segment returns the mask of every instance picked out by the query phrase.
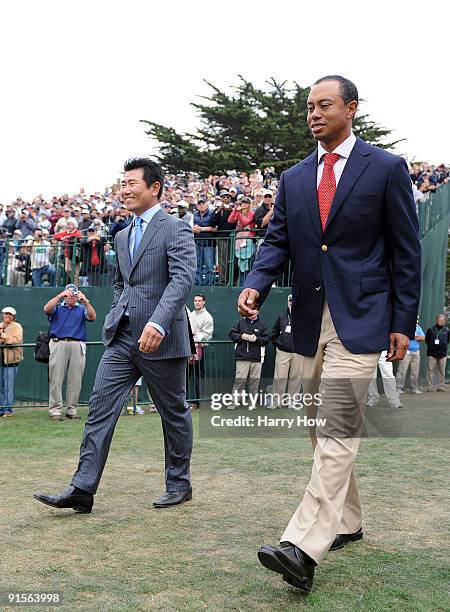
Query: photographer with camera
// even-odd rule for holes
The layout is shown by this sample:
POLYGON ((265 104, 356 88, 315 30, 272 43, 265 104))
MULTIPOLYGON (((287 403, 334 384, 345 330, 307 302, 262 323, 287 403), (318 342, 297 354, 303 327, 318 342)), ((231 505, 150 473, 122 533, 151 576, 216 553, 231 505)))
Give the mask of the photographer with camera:
POLYGON ((255 234, 254 230, 256 226, 254 221, 255 213, 251 208, 252 204, 252 198, 240 195, 229 218, 229 223, 236 223, 235 262, 235 285, 242 285, 250 268, 250 262, 254 252, 254 240, 255 234))
POLYGON ((216 208, 212 224, 218 229, 216 234, 217 240, 218 261, 219 269, 219 285, 227 285, 229 281, 230 238, 232 232, 236 226, 236 222, 231 223, 229 219, 232 212, 232 196, 228 190, 224 189, 220 193, 220 202, 216 208))
POLYGON ((130 216, 128 211, 124 205, 121 205, 119 209, 116 209, 115 214, 115 222, 110 229, 110 234, 113 239, 117 233, 128 226, 132 220, 130 216))
POLYGON ((77 412, 77 407, 85 365, 86 347, 86 321, 95 321, 96 313, 88 298, 73 284, 68 284, 64 290, 45 304, 44 311, 50 321, 49 335, 50 339, 49 346, 50 353, 49 360, 49 412, 52 420, 63 420, 62 413, 63 408, 62 387, 67 374, 66 389, 66 417, 70 419, 79 419, 77 412))

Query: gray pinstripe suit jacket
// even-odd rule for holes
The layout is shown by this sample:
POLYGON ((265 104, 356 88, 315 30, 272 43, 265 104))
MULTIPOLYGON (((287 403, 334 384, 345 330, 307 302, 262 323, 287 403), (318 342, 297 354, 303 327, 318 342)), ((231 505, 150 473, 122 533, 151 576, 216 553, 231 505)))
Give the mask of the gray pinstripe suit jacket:
POLYGON ((102 334, 103 345, 108 346, 112 341, 124 311, 128 306, 133 341, 136 345, 145 325, 150 319, 164 328, 167 333, 158 350, 153 353, 141 353, 148 359, 163 359, 189 356, 192 352, 189 331, 189 324, 185 305, 193 285, 196 267, 196 255, 193 234, 188 224, 160 210, 153 217, 145 230, 133 262, 130 257, 128 244, 131 225, 117 233, 115 243, 117 265, 112 306, 105 319, 102 334))

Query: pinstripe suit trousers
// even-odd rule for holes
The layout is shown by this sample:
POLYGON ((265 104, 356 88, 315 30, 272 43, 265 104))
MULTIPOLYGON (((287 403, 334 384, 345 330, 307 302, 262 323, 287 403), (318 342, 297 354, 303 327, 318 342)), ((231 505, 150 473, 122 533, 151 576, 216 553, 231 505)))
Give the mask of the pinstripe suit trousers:
POLYGON ((140 352, 138 346, 133 342, 130 324, 122 318, 113 340, 106 349, 98 367, 94 387, 90 397, 89 413, 81 443, 79 464, 71 484, 85 491, 95 494, 97 490, 107 458, 115 427, 125 400, 138 379, 142 376, 161 417, 165 450, 165 472, 166 490, 172 492, 186 490, 191 486, 189 468, 193 442, 193 432, 190 408, 186 401, 186 357, 160 359, 150 359, 140 352))

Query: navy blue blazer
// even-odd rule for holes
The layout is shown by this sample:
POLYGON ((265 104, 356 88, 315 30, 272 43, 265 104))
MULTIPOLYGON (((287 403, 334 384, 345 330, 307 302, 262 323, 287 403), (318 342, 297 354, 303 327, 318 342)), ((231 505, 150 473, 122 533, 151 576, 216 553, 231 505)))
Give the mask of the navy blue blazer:
POLYGON ((258 290, 262 304, 274 283, 283 272, 288 259, 292 260, 292 329, 295 352, 308 356, 316 354, 320 332, 324 296, 326 296, 334 326, 343 345, 353 354, 366 354, 389 349, 389 332, 399 332, 414 338, 419 303, 421 270, 417 215, 407 165, 403 158, 357 139, 340 178, 324 232, 321 227, 317 194, 317 151, 282 174, 272 217, 264 243, 260 247, 253 269, 248 275, 244 287, 258 290))

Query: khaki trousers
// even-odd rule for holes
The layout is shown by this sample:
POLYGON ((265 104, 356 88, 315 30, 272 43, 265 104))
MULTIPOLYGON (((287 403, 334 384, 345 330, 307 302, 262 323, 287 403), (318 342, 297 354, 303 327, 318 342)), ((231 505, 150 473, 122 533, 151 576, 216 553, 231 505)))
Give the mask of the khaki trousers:
POLYGON ((398 390, 404 390, 406 375, 409 367, 410 369, 410 382, 412 390, 419 390, 420 353, 419 350, 417 351, 407 351, 407 352, 403 360, 399 362, 396 378, 397 386, 398 390))
POLYGON ((300 378, 302 358, 299 354, 283 351, 277 348, 276 353, 274 377, 272 389, 272 393, 274 397, 274 403, 276 406, 278 397, 283 400, 283 394, 288 393, 291 399, 295 394, 300 393, 301 385, 301 376, 300 378))
POLYGON ((311 477, 300 505, 290 521, 280 541, 288 541, 297 546, 318 563, 322 561, 337 533, 353 533, 361 527, 361 506, 355 478, 354 463, 359 446, 368 386, 381 353, 359 355, 350 353, 342 344, 337 335, 325 299, 318 348, 315 357, 302 357, 301 376, 304 393, 321 393, 322 405, 308 407, 308 418, 327 418, 327 425, 323 427, 309 429, 314 451, 314 460, 311 477), (353 435, 346 435, 347 430, 353 435))
POLYGON ((236 362, 235 382, 233 388, 233 393, 235 392, 241 393, 245 388, 248 377, 248 392, 256 395, 259 391, 259 386, 262 366, 262 362, 257 362, 238 360, 236 362))
POLYGON ((66 414, 71 415, 76 415, 78 402, 85 365, 84 343, 77 341, 65 341, 61 340, 57 342, 50 340, 49 346, 50 350, 49 365, 49 412, 51 416, 61 416, 63 408, 62 389, 64 380, 67 373, 66 390, 66 414))
POLYGON ((428 389, 434 390, 436 388, 434 382, 435 374, 436 369, 438 381, 437 386, 438 389, 444 389, 445 381, 445 372, 447 357, 437 358, 429 356, 427 358, 428 371, 427 374, 427 381, 428 389))

